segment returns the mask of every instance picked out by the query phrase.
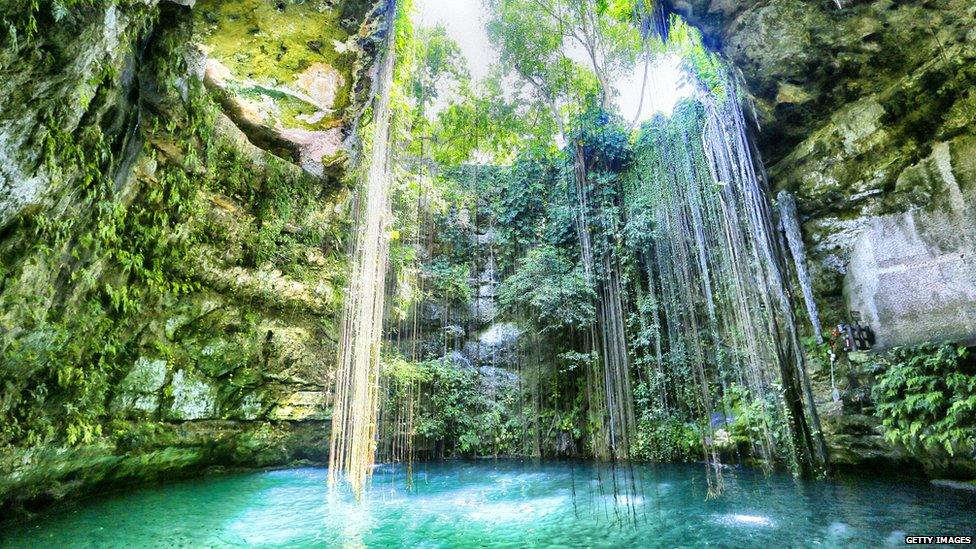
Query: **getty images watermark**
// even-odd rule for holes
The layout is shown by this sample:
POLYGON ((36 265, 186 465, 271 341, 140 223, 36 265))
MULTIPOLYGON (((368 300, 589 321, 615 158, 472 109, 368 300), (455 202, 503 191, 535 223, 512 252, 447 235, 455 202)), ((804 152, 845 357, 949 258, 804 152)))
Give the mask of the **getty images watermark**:
POLYGON ((905 543, 909 545, 963 545, 972 544, 972 536, 927 536, 905 535, 905 543))

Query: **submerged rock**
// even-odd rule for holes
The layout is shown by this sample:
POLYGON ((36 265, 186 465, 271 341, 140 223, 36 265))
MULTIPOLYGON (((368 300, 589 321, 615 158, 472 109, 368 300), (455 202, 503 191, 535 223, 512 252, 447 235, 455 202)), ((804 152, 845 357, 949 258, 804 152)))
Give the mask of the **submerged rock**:
POLYGON ((971 492, 976 492, 976 481, 970 481, 968 482, 942 479, 936 479, 931 481, 932 485, 971 492))

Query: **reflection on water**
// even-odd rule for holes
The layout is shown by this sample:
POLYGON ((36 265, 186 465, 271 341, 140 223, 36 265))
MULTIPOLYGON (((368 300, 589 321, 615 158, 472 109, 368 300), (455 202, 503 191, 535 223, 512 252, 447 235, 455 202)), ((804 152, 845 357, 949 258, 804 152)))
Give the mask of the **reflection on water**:
POLYGON ((727 547, 770 546, 874 547, 901 543, 905 533, 972 535, 976 529, 976 495, 931 487, 925 483, 899 484, 879 479, 848 478, 819 482, 797 482, 785 475, 767 476, 747 469, 726 473, 726 494, 709 501, 703 468, 691 465, 623 466, 613 467, 574 462, 479 461, 418 464, 409 491, 402 468, 378 466, 368 498, 357 504, 349 494, 328 492, 325 469, 309 468, 212 477, 135 491, 93 501, 0 534, 3 547, 224 547, 228 546, 351 547, 409 546, 414 547, 555 546, 589 547, 717 545, 727 547))

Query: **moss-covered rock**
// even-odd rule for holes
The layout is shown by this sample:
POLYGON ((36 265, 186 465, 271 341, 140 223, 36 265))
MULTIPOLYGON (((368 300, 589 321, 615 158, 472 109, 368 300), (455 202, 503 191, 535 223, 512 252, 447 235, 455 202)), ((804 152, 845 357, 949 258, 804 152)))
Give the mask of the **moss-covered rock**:
POLYGON ((340 24, 340 13, 331 2, 323 0, 301 1, 241 0, 229 2, 205 0, 197 4, 194 13, 194 37, 202 57, 197 63, 202 66, 206 84, 217 93, 227 113, 254 143, 296 162, 314 175, 324 174, 323 160, 332 165, 343 151, 343 129, 345 111, 350 99, 351 71, 359 48, 340 24))
POLYGON ((165 360, 140 357, 126 376, 117 387, 112 402, 112 409, 125 415, 142 413, 149 414, 157 413, 160 405, 161 391, 166 381, 168 371, 167 364, 165 360))
POLYGON ((318 420, 328 419, 330 404, 325 393, 321 391, 300 391, 281 397, 269 414, 269 418, 275 420, 298 421, 311 419, 318 420))
MULTIPOLYGON (((708 44, 720 50, 733 62, 753 99, 758 121, 757 139, 775 190, 788 189, 796 195, 815 292, 824 322, 829 326, 859 318, 875 330, 882 346, 930 341, 976 339, 970 223, 960 212, 971 211, 976 174, 972 171, 976 115, 973 98, 976 87, 976 4, 963 0, 916 2, 877 0, 838 3, 795 0, 677 0, 664 3, 703 30, 708 44)), ((831 398, 829 373, 818 372, 817 391, 834 460, 841 464, 878 463, 904 464, 907 458, 882 438, 875 419, 852 401, 842 405, 831 398)), ((841 392, 871 390, 869 375, 841 392)))
POLYGON ((338 315, 344 281, 348 193, 340 166, 324 171, 321 161, 262 143, 227 112, 228 96, 271 102, 273 116, 266 126, 285 139, 293 132, 330 132, 330 158, 340 152, 363 108, 361 90, 371 60, 360 45, 369 41, 368 2, 199 2, 194 7, 148 2, 95 2, 57 21, 44 1, 35 15, 51 25, 29 41, 1 42, 0 155, 5 161, 0 173, 0 416, 0 517, 35 509, 94 489, 189 474, 214 466, 264 466, 327 458, 329 424, 326 388, 333 376, 338 315), (201 49, 229 70, 227 89, 205 88, 199 66, 201 49))

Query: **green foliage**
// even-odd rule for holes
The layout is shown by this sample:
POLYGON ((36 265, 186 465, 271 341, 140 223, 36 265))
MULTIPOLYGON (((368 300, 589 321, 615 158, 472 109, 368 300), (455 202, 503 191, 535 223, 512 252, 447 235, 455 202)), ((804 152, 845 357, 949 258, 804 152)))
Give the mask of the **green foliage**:
POLYGON ((563 253, 551 246, 543 245, 530 251, 519 263, 515 273, 503 281, 498 292, 500 303, 513 315, 518 308, 530 312, 542 333, 563 328, 582 329, 591 326, 595 319, 595 292, 586 282, 581 268, 572 264, 563 253))
MULTIPOLYGON (((775 444, 776 449, 783 447, 779 442, 786 442, 789 436, 786 426, 783 422, 777 419, 776 413, 777 409, 776 394, 772 392, 764 395, 752 395, 747 388, 733 382, 723 396, 723 409, 732 415, 732 421, 725 426, 732 442, 739 445, 747 445, 751 443, 765 441, 768 435, 775 444)), ((783 455, 778 457, 789 460, 790 456, 783 455)))
POLYGON ((471 298, 471 290, 468 280, 468 265, 453 264, 439 257, 424 266, 425 288, 434 299, 460 304, 469 302, 471 298))
POLYGON ((643 45, 637 26, 617 16, 628 7, 605 0, 582 0, 571 2, 552 0, 492 0, 487 4, 493 14, 488 26, 489 35, 500 51, 502 66, 509 71, 513 71, 533 87, 535 95, 550 105, 556 117, 564 116, 558 106, 560 102, 593 94, 600 96, 602 105, 608 105, 613 91, 611 83, 634 65, 643 45), (580 48, 585 52, 589 66, 585 68, 571 59, 570 50, 580 48))
POLYGON ((341 247, 343 225, 317 227, 312 230, 299 230, 306 222, 315 205, 323 199, 327 189, 320 180, 276 158, 270 158, 265 166, 258 169, 232 144, 219 140, 209 154, 208 165, 215 167, 205 185, 212 190, 225 193, 239 203, 249 205, 253 218, 252 224, 246 228, 247 236, 241 265, 249 267, 260 266, 269 262, 289 274, 300 274, 292 270, 302 263, 302 255, 309 245, 325 243, 332 249, 341 247))
POLYGON ((415 98, 420 112, 425 113, 438 98, 446 81, 466 82, 470 77, 460 46, 449 37, 445 28, 439 25, 435 27, 420 27, 416 29, 413 44, 415 49, 412 53, 417 57, 416 67, 406 85, 409 95, 415 98))
MULTIPOLYGON (((497 244, 500 249, 501 260, 500 267, 504 269, 514 264, 517 258, 541 239, 545 238, 547 223, 551 225, 553 207, 558 198, 554 195, 559 186, 559 167, 552 157, 539 150, 529 150, 520 155, 512 165, 507 168, 495 184, 500 193, 491 213, 496 221, 497 244)), ((571 219, 565 219, 568 228, 572 225, 571 219)))
MULTIPOLYGON (((138 335, 140 314, 166 298, 183 294, 197 288, 182 266, 192 262, 194 240, 183 224, 197 212, 196 185, 181 168, 162 167, 152 176, 139 177, 133 184, 135 197, 120 196, 116 174, 136 155, 154 156, 147 148, 138 149, 135 135, 108 135, 96 124, 85 125, 71 132, 60 123, 68 118, 56 104, 44 115, 43 140, 44 162, 54 183, 76 189, 75 201, 66 213, 52 217, 46 210, 32 211, 22 218, 24 257, 33 255, 47 271, 48 286, 19 304, 15 302, 38 274, 14 262, 3 268, 12 273, 3 298, 18 315, 18 330, 4 335, 1 347, 4 366, 30 380, 27 385, 7 384, 3 387, 3 412, 7 419, 0 434, 0 443, 21 441, 31 444, 59 438, 69 444, 89 443, 101 433, 109 387, 123 366, 134 360, 130 343, 138 335)), ((95 112, 113 100, 117 76, 107 64, 90 86, 96 91, 88 102, 95 112)), ((202 84, 190 90, 191 101, 200 97, 202 84)))
POLYGON ((492 15, 487 27, 489 37, 500 52, 500 60, 503 70, 517 74, 522 82, 531 87, 531 93, 552 110, 552 115, 559 120, 565 115, 558 106, 563 100, 581 92, 597 90, 598 85, 592 73, 564 53, 564 36, 559 22, 547 9, 549 2, 541 3, 527 1, 493 0, 487 4, 492 15))
POLYGON ((899 443, 916 452, 944 452, 950 456, 972 452, 976 447, 976 365, 968 348, 954 345, 924 345, 916 348, 896 348, 879 360, 882 371, 872 392, 876 405, 876 413, 881 418, 886 437, 889 441, 899 443))
POLYGON ((701 441, 701 428, 698 424, 670 411, 664 410, 656 395, 661 391, 663 379, 652 375, 649 379, 644 380, 636 385, 634 392, 637 421, 635 438, 632 444, 632 457, 637 460, 659 462, 686 462, 701 459, 702 454, 701 441))
POLYGON ((704 89, 709 90, 716 98, 725 99, 731 96, 726 88, 725 67, 720 58, 705 47, 699 30, 686 22, 679 15, 673 14, 669 22, 669 36, 668 49, 680 56, 685 70, 696 78, 704 89))
POLYGON ((632 447, 632 455, 634 459, 654 462, 689 462, 701 459, 702 455, 700 429, 695 423, 683 421, 677 418, 657 417, 650 415, 646 415, 639 418, 632 447))
POLYGON ((582 258, 592 273, 595 285, 604 289, 618 286, 610 280, 615 278, 618 267, 631 252, 623 248, 624 206, 623 187, 624 177, 633 160, 633 152, 630 144, 629 133, 619 117, 601 107, 595 99, 591 99, 585 109, 574 119, 567 154, 567 170, 572 166, 572 174, 565 178, 574 183, 571 190, 572 201, 578 204, 576 215, 585 217, 582 225, 588 234, 590 245, 589 253, 582 258))
POLYGON ((621 173, 628 168, 633 157, 629 134, 621 118, 602 108, 591 97, 586 108, 573 118, 570 140, 576 147, 569 148, 571 155, 580 155, 588 172, 600 172, 621 173))
POLYGON ((476 395, 475 388, 476 379, 474 371, 460 369, 447 361, 432 361, 424 365, 430 380, 428 387, 432 390, 426 397, 427 402, 417 424, 417 434, 429 440, 455 442, 460 453, 469 453, 479 440, 476 430, 476 420, 480 403, 475 400, 476 395))
MULTIPOLYGON (((722 379, 721 366, 735 362, 721 341, 708 350, 708 366, 698 382, 703 353, 678 334, 666 334, 659 322, 665 298, 648 273, 653 267, 660 200, 676 198, 654 194, 652 178, 676 171, 664 145, 695 143, 688 171, 708 175, 708 164, 701 146, 704 103, 685 101, 669 120, 662 116, 644 126, 636 141, 629 123, 613 112, 611 84, 618 76, 665 50, 680 56, 702 90, 725 97, 723 63, 704 48, 699 31, 673 18, 670 44, 658 44, 657 6, 646 0, 488 0, 488 34, 500 53, 500 65, 482 83, 474 82, 459 62, 459 48, 439 29, 418 29, 398 43, 397 117, 404 122, 397 134, 398 172, 394 202, 396 232, 391 256, 403 286, 415 284, 411 306, 424 299, 467 300, 470 269, 490 253, 502 278, 498 293, 503 320, 531 323, 532 340, 522 375, 539 454, 565 451, 567 437, 576 446, 601 429, 598 405, 586 397, 596 395, 591 375, 602 370, 589 330, 596 324, 597 296, 619 291, 627 319, 626 350, 632 370, 642 381, 636 393, 639 438, 634 457, 658 460, 699 460, 704 429, 701 383, 709 394, 717 395, 734 380, 722 379), (501 94, 501 84, 515 75, 516 88, 501 94), (472 244, 491 228, 488 246, 472 244), (587 258, 581 257, 580 234, 588 239, 587 258)), ((425 365, 423 386, 436 393, 445 414, 429 413, 422 428, 432 438, 470 449, 471 419, 455 412, 472 406, 462 395, 472 389, 461 370, 438 373, 425 365)), ((752 397, 734 386, 720 403, 735 419, 724 427, 733 443, 742 444, 770 435, 771 413, 781 404, 752 397)))
MULTIPOLYGON (((392 98, 397 137, 408 155, 431 160, 441 167, 450 169, 472 161, 482 162, 487 158, 499 163, 507 163, 526 140, 541 136, 552 136, 553 124, 548 110, 533 102, 525 102, 509 96, 503 73, 495 71, 479 82, 472 81, 460 48, 446 33, 442 27, 409 27, 413 32, 403 32, 403 39, 398 44, 398 66, 392 98)), ((415 168, 422 172, 430 167, 422 164, 415 168)))
POLYGON ((383 372, 392 389, 385 404, 389 407, 403 404, 406 399, 405 387, 413 385, 421 396, 414 404, 416 412, 414 437, 416 445, 435 451, 435 447, 440 449, 440 455, 514 455, 517 451, 518 432, 519 428, 514 411, 516 406, 517 396, 510 386, 487 387, 476 369, 462 368, 448 360, 435 360, 423 362, 409 362, 400 357, 386 357, 383 372))

